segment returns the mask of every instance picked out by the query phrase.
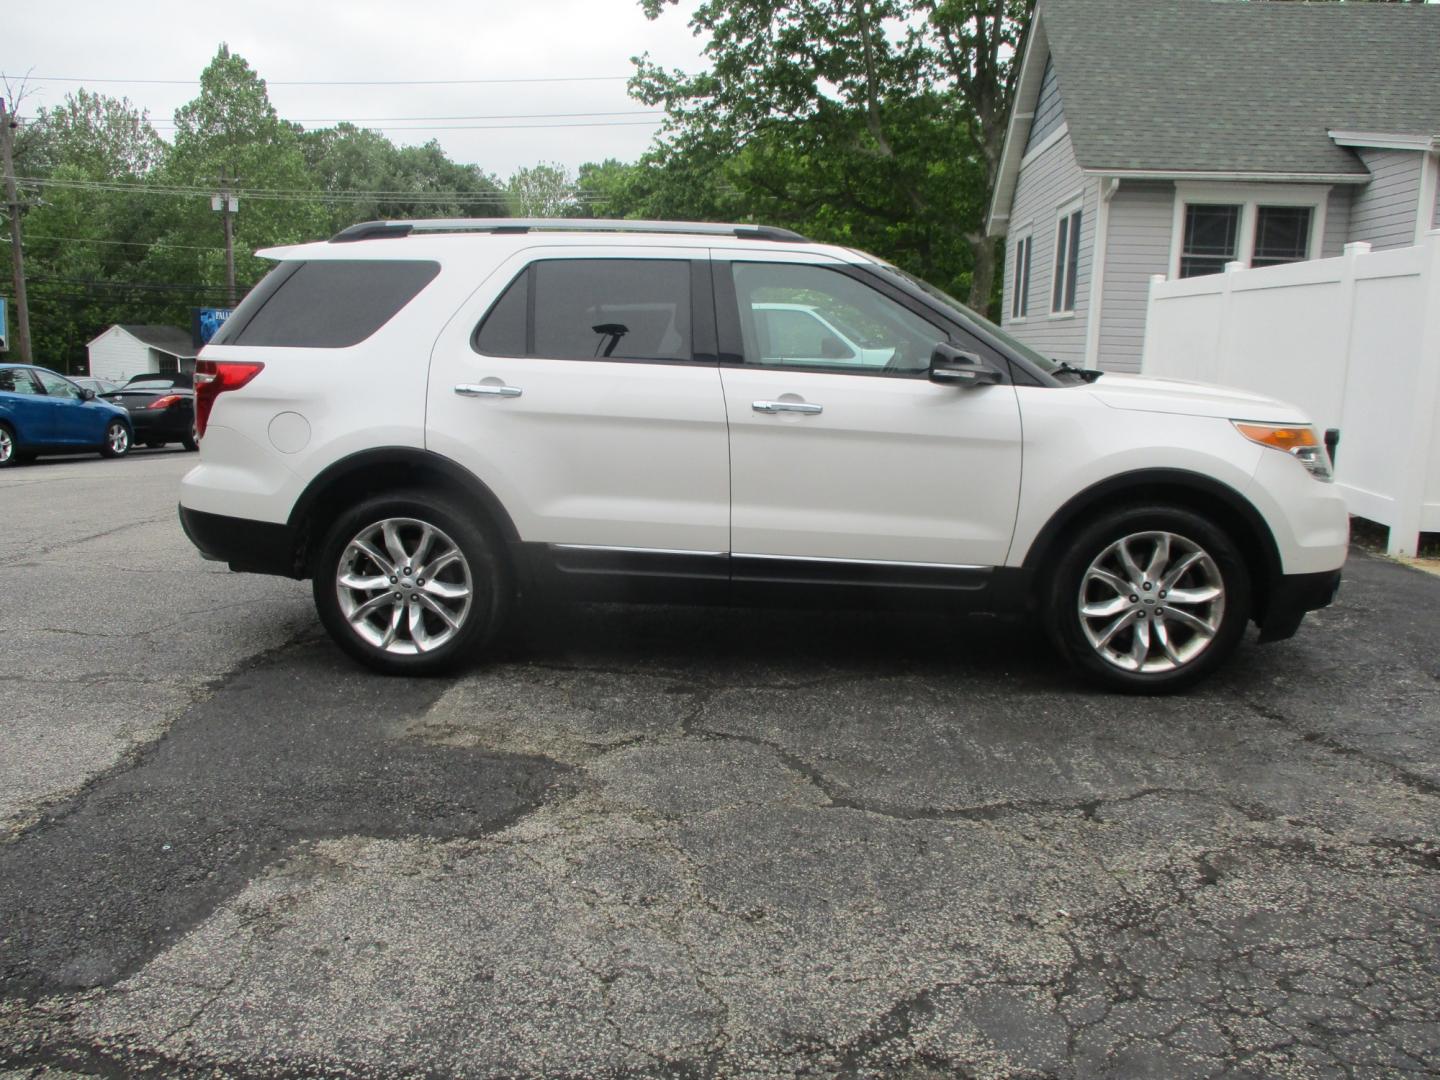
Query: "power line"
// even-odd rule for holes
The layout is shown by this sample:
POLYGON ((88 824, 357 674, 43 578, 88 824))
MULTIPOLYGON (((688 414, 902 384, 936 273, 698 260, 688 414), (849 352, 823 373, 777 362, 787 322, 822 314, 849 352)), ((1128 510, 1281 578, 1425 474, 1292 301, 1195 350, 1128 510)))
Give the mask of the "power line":
MULTIPOLYGON (((638 110, 628 109, 618 109, 593 112, 569 112, 510 114, 487 114, 432 116, 352 117, 332 115, 314 117, 282 118, 291 123, 340 124, 380 124, 437 121, 510 120, 643 116, 664 115, 665 109, 638 110)), ((177 122, 170 119, 146 119, 146 123, 153 127, 177 127, 177 122)), ((41 118, 37 115, 15 117, 23 123, 37 123, 41 118)), ((559 125, 533 125, 538 127, 559 125)), ((512 125, 518 127, 524 127, 529 125, 512 125)))
MULTIPOLYGON (((600 121, 577 121, 537 124, 512 123, 506 124, 464 124, 454 125, 428 124, 412 125, 408 124, 374 123, 345 119, 326 119, 317 122, 323 127, 349 123, 375 130, 396 132, 415 131, 506 130, 536 130, 622 126, 656 126, 664 123, 661 110, 652 110, 656 118, 641 120, 600 121)), ((163 127, 167 131, 178 127, 175 121, 146 121, 152 127, 158 129, 163 127)), ((632 111, 617 112, 611 113, 583 114, 552 114, 556 116, 577 115, 641 115, 632 111)))
POLYGON ((139 281, 123 281, 100 279, 82 279, 47 277, 36 277, 29 279, 37 283, 67 286, 81 286, 87 288, 101 288, 188 292, 220 290, 225 286, 202 283, 149 282, 139 281))
MULTIPOLYGON (((474 85, 575 82, 629 81, 630 75, 608 76, 573 76, 416 80, 262 80, 269 86, 399 86, 474 85)), ((26 82, 97 83, 149 85, 200 85, 199 79, 152 79, 37 76, 25 76, 26 82)), ((0 78, 6 77, 0 72, 0 78)))
MULTIPOLYGON (((348 117, 333 115, 314 117, 283 118, 289 123, 376 123, 434 121, 452 121, 538 119, 585 118, 615 116, 644 116, 663 115, 664 109, 637 110, 629 109, 618 109, 594 112, 568 112, 513 114, 488 114, 432 116, 348 117)), ((175 125, 175 120, 150 120, 151 124, 175 125)))
MULTIPOLYGON (((50 236, 30 233, 25 237, 27 241, 41 240, 70 243, 80 243, 98 245, 143 247, 147 248, 160 247, 177 250, 218 251, 224 249, 218 246, 202 246, 171 243, 162 239, 148 242, 107 240, 92 238, 50 236)), ((10 242, 10 237, 0 235, 0 243, 10 242)))
MULTIPOLYGON (((386 191, 349 191, 333 192, 299 189, 237 189, 232 192, 236 197, 266 201, 350 204, 367 202, 434 205, 504 203, 511 198, 505 191, 452 192, 390 190, 386 191)), ((42 188, 181 197, 210 196, 211 188, 116 181, 92 181, 34 177, 16 177, 19 183, 42 188)), ((566 195, 571 201, 583 203, 603 200, 608 197, 601 193, 572 191, 566 195)))

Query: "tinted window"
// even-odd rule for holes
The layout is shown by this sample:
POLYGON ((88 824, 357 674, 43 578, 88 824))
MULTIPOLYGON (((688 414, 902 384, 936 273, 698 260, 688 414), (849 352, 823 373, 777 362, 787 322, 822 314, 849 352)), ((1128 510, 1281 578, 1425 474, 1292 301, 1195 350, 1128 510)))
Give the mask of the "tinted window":
POLYGON ((476 334, 475 347, 481 353, 493 356, 529 356, 529 337, 527 331, 528 304, 530 272, 528 268, 521 273, 493 306, 476 334))
POLYGON ((342 348, 364 341, 394 316, 439 273, 439 263, 425 261, 359 260, 350 261, 325 260, 282 264, 249 294, 212 340, 218 344, 282 347, 342 348))
POLYGON ((476 350, 491 355, 530 356, 565 359, 691 360, 690 263, 678 260, 591 259, 587 260, 545 260, 532 264, 511 285, 491 309, 474 337, 476 350))
POLYGON ((29 395, 36 395, 40 393, 38 386, 34 383, 26 369, 4 368, 0 370, 0 391, 29 395))

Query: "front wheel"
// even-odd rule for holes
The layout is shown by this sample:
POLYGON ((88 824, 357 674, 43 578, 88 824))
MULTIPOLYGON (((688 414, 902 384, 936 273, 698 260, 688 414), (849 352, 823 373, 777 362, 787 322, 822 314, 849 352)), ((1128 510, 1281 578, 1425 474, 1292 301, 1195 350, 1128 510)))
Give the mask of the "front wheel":
POLYGON ((194 452, 199 450, 199 443, 198 430, 193 424, 189 434, 181 440, 184 449, 188 452, 194 452))
POLYGON ((1250 576, 1243 558, 1227 533, 1199 514, 1180 507, 1131 507, 1106 515, 1085 526, 1062 554, 1052 580, 1047 611, 1050 633, 1063 655, 1084 674, 1110 688, 1126 692, 1163 693, 1189 686, 1218 667, 1240 642, 1252 606, 1250 576))
POLYGON ((320 619, 336 643, 355 659, 388 674, 425 675, 447 671, 477 654, 494 636, 508 608, 510 589, 496 543, 467 515, 442 498, 423 493, 375 497, 341 515, 327 533, 314 568, 313 592, 320 619))
POLYGON ((107 458, 117 458, 125 456, 131 448, 131 438, 129 430, 120 420, 114 420, 108 425, 100 453, 107 458))
POLYGON ((14 465, 19 463, 21 458, 17 450, 16 441, 13 431, 5 423, 0 423, 0 468, 14 465))

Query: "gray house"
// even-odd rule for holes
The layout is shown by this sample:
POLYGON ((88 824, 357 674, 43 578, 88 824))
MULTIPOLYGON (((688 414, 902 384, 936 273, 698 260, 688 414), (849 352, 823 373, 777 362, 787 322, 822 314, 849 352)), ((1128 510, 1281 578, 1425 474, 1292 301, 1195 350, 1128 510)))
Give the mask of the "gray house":
POLYGON ((1006 237, 1003 323, 1009 331, 1049 356, 1111 370, 1139 370, 1150 276, 1219 273, 1232 260, 1253 267, 1339 255, 1347 242, 1368 240, 1376 249, 1412 245, 1440 221, 1440 5, 1272 2, 1265 0, 1039 0, 1027 42, 988 223, 990 235, 1006 237))

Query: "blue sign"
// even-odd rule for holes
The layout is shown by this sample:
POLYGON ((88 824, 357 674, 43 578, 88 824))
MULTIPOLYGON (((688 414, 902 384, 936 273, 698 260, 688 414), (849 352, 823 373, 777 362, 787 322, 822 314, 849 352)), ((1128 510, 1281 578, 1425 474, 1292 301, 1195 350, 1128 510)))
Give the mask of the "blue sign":
POLYGON ((231 314, 233 309, 207 308, 193 308, 192 313, 192 335, 194 347, 199 348, 209 342, 231 314))
POLYGON ((0 352, 8 351, 7 313, 8 309, 8 298, 0 296, 0 352))

